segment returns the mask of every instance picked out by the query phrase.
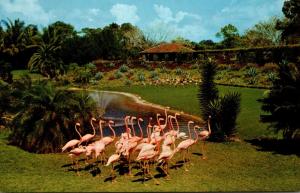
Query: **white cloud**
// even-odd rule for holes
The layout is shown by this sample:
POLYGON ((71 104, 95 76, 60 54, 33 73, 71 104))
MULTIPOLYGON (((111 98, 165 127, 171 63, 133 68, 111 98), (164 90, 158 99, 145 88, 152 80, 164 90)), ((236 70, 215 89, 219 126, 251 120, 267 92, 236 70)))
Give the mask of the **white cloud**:
POLYGON ((119 4, 114 4, 110 10, 110 12, 115 18, 116 16, 116 23, 120 24, 122 23, 129 22, 133 24, 137 23, 140 19, 136 12, 137 12, 137 8, 135 5, 119 4))
POLYGON ((201 16, 200 16, 196 14, 192 14, 187 12, 182 11, 178 11, 173 17, 173 13, 169 7, 166 7, 162 5, 159 5, 155 4, 154 7, 154 9, 158 16, 159 20, 166 23, 173 22, 178 23, 182 21, 186 16, 197 20, 201 20, 201 16))
POLYGON ((157 16, 153 21, 149 23, 147 31, 148 31, 149 35, 152 34, 152 38, 159 41, 161 40, 166 41, 171 40, 178 36, 181 36, 193 40, 198 39, 204 36, 207 32, 201 24, 202 19, 201 15, 180 11, 173 13, 171 9, 162 5, 155 4, 154 9, 157 15, 157 16))
POLYGON ((0 2, 0 6, 5 12, 10 13, 17 13, 21 14, 25 17, 35 22, 49 23, 50 20, 56 17, 50 12, 46 12, 41 5, 40 5, 38 0, 1 0, 0 2))
POLYGON ((230 6, 225 7, 219 12, 212 17, 212 23, 213 23, 220 26, 221 27, 229 23, 237 24, 242 25, 241 28, 250 27, 254 24, 260 21, 265 20, 272 16, 276 15, 281 8, 282 8, 284 0, 272 0, 272 3, 268 2, 270 1, 265 1, 265 3, 257 3, 257 1, 232 1, 230 5, 230 6))
POLYGON ((95 16, 99 15, 100 11, 100 9, 92 8, 88 10, 88 13, 91 15, 95 16))

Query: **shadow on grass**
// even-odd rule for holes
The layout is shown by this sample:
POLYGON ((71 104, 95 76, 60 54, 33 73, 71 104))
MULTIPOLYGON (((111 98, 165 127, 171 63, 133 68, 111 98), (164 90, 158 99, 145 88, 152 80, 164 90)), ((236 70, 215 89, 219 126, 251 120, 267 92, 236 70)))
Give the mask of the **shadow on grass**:
POLYGON ((300 144, 300 140, 288 140, 269 138, 256 139, 258 138, 254 139, 248 140, 244 140, 254 146, 256 146, 258 151, 260 151, 273 152, 274 154, 289 155, 298 155, 296 156, 300 157, 300 148, 299 150, 300 144))

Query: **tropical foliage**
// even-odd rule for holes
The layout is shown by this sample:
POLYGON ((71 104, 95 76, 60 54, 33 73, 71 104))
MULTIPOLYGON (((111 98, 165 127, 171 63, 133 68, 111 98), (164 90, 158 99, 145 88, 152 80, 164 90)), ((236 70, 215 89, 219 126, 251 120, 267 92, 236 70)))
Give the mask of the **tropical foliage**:
POLYGON ((228 93, 223 96, 219 96, 219 92, 214 82, 214 78, 217 70, 215 62, 209 59, 204 62, 201 73, 202 77, 202 81, 199 87, 198 94, 198 98, 200 105, 201 113, 204 120, 207 120, 209 116, 211 116, 212 134, 213 139, 226 139, 231 137, 237 134, 236 123, 237 117, 240 111, 240 105, 241 95, 235 92, 231 93, 228 93))
POLYGON ((293 138, 295 134, 299 131, 300 127, 299 117, 300 111, 300 65, 291 65, 285 61, 279 64, 279 73, 278 78, 273 80, 273 86, 270 91, 267 97, 259 100, 262 104, 262 110, 268 114, 261 115, 261 121, 270 124, 269 128, 273 129, 277 133, 281 130, 285 139, 289 139, 293 138))
POLYGON ((12 130, 10 138, 11 143, 31 152, 42 153, 57 152, 64 143, 72 138, 79 138, 73 128, 75 120, 76 121, 84 122, 89 119, 93 112, 92 107, 94 104, 93 100, 85 93, 76 94, 70 91, 56 89, 53 85, 46 81, 40 81, 33 85, 30 80, 24 81, 26 82, 16 84, 12 90, 12 96, 19 100, 18 107, 18 112, 11 122, 11 128, 12 130), (20 86, 24 86, 22 90, 19 89, 20 86))

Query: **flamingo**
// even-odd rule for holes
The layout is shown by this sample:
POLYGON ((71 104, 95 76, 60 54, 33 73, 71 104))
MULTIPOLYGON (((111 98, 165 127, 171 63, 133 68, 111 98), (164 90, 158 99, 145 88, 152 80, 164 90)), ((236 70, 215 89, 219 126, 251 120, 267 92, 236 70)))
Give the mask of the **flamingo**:
POLYGON ((175 113, 175 116, 172 118, 175 120, 177 128, 177 138, 185 139, 188 138, 188 137, 185 132, 180 132, 179 124, 177 119, 178 118, 176 117, 181 115, 179 113, 175 113))
POLYGON ((153 117, 149 117, 149 120, 146 131, 147 133, 147 137, 142 139, 142 141, 140 142, 145 143, 149 143, 150 141, 150 134, 149 129, 152 128, 151 122, 152 118, 153 117))
POLYGON ((76 126, 80 126, 79 122, 78 124, 77 122, 75 125, 75 129, 78 134, 80 138, 80 140, 74 139, 71 140, 66 143, 62 148, 62 152, 63 152, 67 149, 69 148, 73 148, 80 143, 82 137, 78 130, 77 131, 77 127, 76 126))
MULTIPOLYGON (((166 169, 164 169, 162 168, 165 173, 166 173, 167 177, 169 177, 169 173, 168 169, 169 171, 168 163, 169 161, 174 155, 177 151, 175 147, 175 145, 174 141, 172 141, 174 142, 170 144, 173 144, 173 150, 172 150, 170 145, 167 145, 163 144, 162 146, 162 150, 157 160, 159 164, 160 163, 161 163, 166 166, 166 169)), ((165 137, 171 137, 172 140, 174 140, 175 140, 174 136, 173 136, 170 134, 169 134, 165 137)))
POLYGON ((84 142, 88 143, 87 142, 92 139, 95 135, 95 129, 93 124, 94 123, 92 122, 97 120, 93 117, 92 119, 91 117, 90 123, 92 127, 93 131, 93 134, 87 134, 83 136, 82 135, 81 142, 80 143, 84 142))
POLYGON ((137 156, 136 161, 142 161, 143 163, 143 180, 145 180, 145 173, 147 172, 155 180, 156 184, 160 184, 159 183, 153 176, 150 171, 150 167, 149 163, 147 168, 147 163, 148 163, 150 159, 152 159, 158 155, 159 155, 160 149, 160 143, 158 142, 154 148, 146 151, 140 151, 139 155, 137 156), (155 149, 155 148, 157 148, 156 152, 155 149))
POLYGON ((157 115, 157 122, 161 130, 164 132, 163 130, 166 128, 168 120, 167 113, 167 109, 171 108, 170 107, 166 107, 165 110, 165 123, 162 125, 160 125, 160 120, 159 122, 158 116, 160 116, 159 112, 157 115))
MULTIPOLYGON (((79 157, 81 154, 86 152, 86 148, 84 146, 80 146, 76 148, 75 148, 70 151, 68 156, 72 159, 73 163, 75 161, 73 160, 75 157, 79 157)), ((79 175, 78 171, 79 165, 78 167, 79 163, 78 165, 78 160, 75 162, 77 167, 76 168, 76 174, 79 175)))
POLYGON ((200 131, 198 135, 199 135, 200 139, 201 140, 203 141, 202 150, 203 154, 202 159, 207 159, 207 158, 204 154, 205 142, 209 137, 211 133, 210 121, 211 117, 210 115, 209 115, 207 123, 208 123, 208 130, 204 130, 200 131))
MULTIPOLYGON (((108 123, 109 128, 112 132, 113 133, 113 137, 108 136, 104 137, 102 136, 101 140, 106 146, 112 143, 115 139, 116 135, 114 130, 111 125, 111 124, 115 124, 113 123, 115 122, 110 120, 108 123)), ((102 134, 102 125, 101 127, 100 125, 101 132, 102 134)), ((99 123, 101 125, 101 119, 99 123)))
MULTIPOLYGON (((112 164, 111 174, 111 178, 112 176, 113 178, 114 168, 113 164, 118 161, 119 161, 120 157, 120 154, 115 154, 111 155, 108 159, 107 164, 104 166, 110 166, 108 165, 112 164)), ((112 181, 113 183, 113 180, 112 181)))
POLYGON ((119 140, 115 143, 116 151, 116 153, 121 153, 122 150, 123 152, 124 147, 123 149, 123 144, 130 136, 131 138, 131 134, 129 133, 130 129, 128 126, 127 121, 128 118, 129 120, 130 116, 125 116, 124 120, 125 126, 125 132, 121 134, 121 136, 119 140))
MULTIPOLYGON (((189 135, 190 138, 183 141, 179 143, 175 150, 176 152, 185 150, 186 151, 188 152, 188 148, 193 144, 195 143, 195 140, 191 138, 190 125, 190 124, 194 124, 194 122, 193 121, 189 121, 188 123, 188 127, 189 135)), ((184 163, 186 161, 185 156, 186 156, 185 154, 187 153, 184 153, 183 158, 184 163)), ((188 171, 186 167, 185 169, 187 171, 188 171)), ((198 135, 197 138, 198 140, 198 135)))

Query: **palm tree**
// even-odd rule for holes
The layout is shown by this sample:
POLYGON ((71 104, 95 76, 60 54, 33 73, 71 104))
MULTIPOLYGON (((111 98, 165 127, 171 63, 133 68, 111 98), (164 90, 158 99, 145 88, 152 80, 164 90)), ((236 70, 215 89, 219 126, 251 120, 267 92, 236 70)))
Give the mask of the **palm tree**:
POLYGON ((270 123, 269 128, 271 128, 277 133, 281 130, 284 138, 285 139, 292 139, 296 133, 300 131, 300 124, 299 120, 300 108, 300 69, 299 65, 291 65, 284 61, 279 64, 279 78, 274 80, 273 85, 269 93, 266 97, 259 100, 262 104, 262 110, 268 114, 261 115, 261 121, 265 123, 270 123))
POLYGON ((94 105, 90 98, 83 104, 77 102, 78 96, 74 93, 70 91, 56 89, 47 81, 39 81, 36 85, 32 85, 28 90, 24 90, 21 97, 23 102, 23 106, 12 121, 12 133, 10 137, 10 141, 11 143, 31 152, 42 153, 57 152, 62 145, 68 140, 78 137, 75 132, 73 128, 77 113, 85 114, 89 114, 92 109, 90 105, 94 105))
POLYGON ((44 32, 42 37, 38 45, 37 44, 37 49, 36 51, 31 57, 28 63, 28 66, 31 71, 35 71, 34 70, 39 72, 43 75, 51 79, 56 78, 59 74, 63 74, 65 70, 63 64, 63 62, 60 56, 61 47, 62 43, 62 38, 57 34, 56 30, 51 27, 49 27, 44 29, 44 32))

